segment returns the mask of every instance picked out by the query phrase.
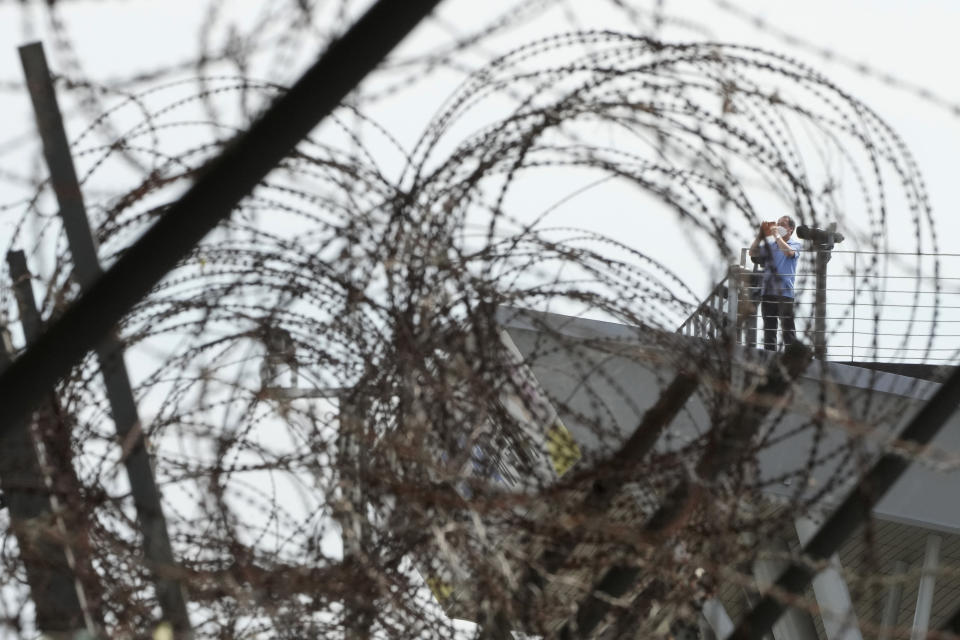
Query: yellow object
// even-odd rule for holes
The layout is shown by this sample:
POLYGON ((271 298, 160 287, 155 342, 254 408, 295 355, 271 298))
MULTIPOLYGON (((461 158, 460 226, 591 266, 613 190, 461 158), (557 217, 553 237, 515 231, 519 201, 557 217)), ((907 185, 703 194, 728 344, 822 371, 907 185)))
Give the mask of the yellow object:
POLYGON ((157 626, 153 634, 153 640, 173 640, 174 636, 172 626, 167 622, 163 622, 157 626))
POLYGON ((547 451, 557 475, 562 477, 581 457, 581 450, 568 430, 558 418, 547 431, 546 440, 547 451))
POLYGON ((426 578, 426 583, 429 588, 438 602, 442 602, 450 597, 453 593, 453 589, 451 585, 436 577, 426 578))

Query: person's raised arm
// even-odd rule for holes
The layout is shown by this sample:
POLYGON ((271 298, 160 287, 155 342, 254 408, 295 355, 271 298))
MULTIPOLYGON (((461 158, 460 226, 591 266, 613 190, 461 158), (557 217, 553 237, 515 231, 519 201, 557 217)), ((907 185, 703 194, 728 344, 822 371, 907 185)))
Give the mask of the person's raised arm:
POLYGON ((776 245, 785 256, 789 258, 793 258, 796 254, 795 250, 780 236, 779 231, 774 230, 774 241, 776 245))
POLYGON ((762 222, 758 228, 758 232, 749 248, 748 252, 750 256, 757 256, 760 251, 760 242, 768 235, 770 223, 762 222))

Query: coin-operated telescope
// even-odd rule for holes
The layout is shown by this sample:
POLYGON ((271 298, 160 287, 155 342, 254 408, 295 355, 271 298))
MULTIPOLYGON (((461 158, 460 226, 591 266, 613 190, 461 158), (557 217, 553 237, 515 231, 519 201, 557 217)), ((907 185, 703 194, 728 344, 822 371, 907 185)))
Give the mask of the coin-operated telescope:
POLYGON ((836 223, 831 223, 826 230, 821 228, 804 225, 798 226, 796 230, 797 236, 801 239, 810 241, 817 246, 818 249, 832 250, 835 244, 842 243, 845 239, 843 235, 836 231, 836 223))
POLYGON ((826 312, 827 264, 832 256, 832 251, 835 245, 844 241, 844 236, 836 231, 836 223, 830 223, 826 229, 804 225, 798 226, 796 230, 797 236, 812 243, 812 248, 815 252, 815 272, 816 282, 815 303, 814 352, 816 358, 826 359, 826 328, 825 324, 826 312))

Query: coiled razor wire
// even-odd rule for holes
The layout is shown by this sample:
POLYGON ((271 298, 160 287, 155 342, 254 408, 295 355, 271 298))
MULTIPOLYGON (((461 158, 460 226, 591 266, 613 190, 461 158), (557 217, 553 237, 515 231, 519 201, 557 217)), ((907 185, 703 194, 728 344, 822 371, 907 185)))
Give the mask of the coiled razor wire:
MULTIPOLYGON (((462 72, 488 39, 567 2, 528 2, 445 47, 392 61, 304 142, 120 326, 179 564, 198 637, 470 637, 504 627, 549 637, 568 621, 608 566, 639 566, 642 577, 607 622, 605 633, 649 637, 695 623, 701 605, 728 585, 748 585, 757 548, 846 490, 870 455, 896 445, 888 431, 915 399, 869 392, 856 398, 829 368, 819 369, 813 394, 794 385, 792 411, 754 393, 763 384, 765 361, 725 341, 682 339, 673 332, 700 303, 685 277, 648 250, 655 243, 681 242, 702 250, 702 268, 730 263, 774 205, 800 223, 823 227, 830 220, 880 231, 857 240, 880 251, 892 216, 909 215, 917 247, 937 252, 934 222, 921 173, 901 138, 869 107, 808 66, 776 53, 721 42, 674 42, 617 30, 576 30, 530 41, 466 74, 421 130, 396 132, 378 121, 403 87, 415 87, 442 70, 462 72), (584 508, 612 457, 658 395, 683 371, 698 378, 697 403, 681 410, 693 431, 673 433, 615 474, 616 493, 598 514, 584 508), (722 473, 701 487, 709 496, 656 536, 641 534, 673 488, 689 479, 734 413, 766 404, 770 414, 757 434, 722 473), (649 238, 599 230, 560 215, 584 194, 598 191, 614 198, 634 193, 641 212, 628 228, 651 229, 649 238), (798 466, 765 478, 757 459, 792 438, 805 443, 798 466), (627 372, 646 371, 643 390, 627 372), (750 374, 733 383, 735 361, 750 374)), ((58 51, 74 62, 57 81, 90 116, 73 149, 103 261, 110 264, 171 203, 200 167, 284 87, 247 73, 263 56, 277 69, 318 36, 318 14, 336 8, 345 24, 349 3, 281 3, 251 32, 217 55, 208 48, 227 5, 211 2, 199 58, 108 86, 88 80, 51 2, 58 51), (233 73, 207 73, 208 65, 227 59, 233 73)), ((133 637, 157 623, 97 362, 90 357, 56 390, 81 486, 76 508, 86 510, 96 598, 90 602, 110 637, 133 637)), ((43 172, 34 171, 26 199, 4 205, 2 216, 14 229, 9 245, 28 248, 45 317, 55 316, 77 295, 69 256, 43 172)), ((12 629, 29 628, 28 595, 12 537, 3 545, 3 615, 12 629)), ((875 279, 895 264, 878 254, 859 273, 858 304, 882 304, 884 289, 875 279)), ((879 598, 876 578, 867 567, 847 578, 858 598, 879 598)), ((915 307, 908 315, 900 347, 920 329, 933 349, 938 324, 919 324, 915 307)), ((924 465, 951 469, 945 453, 899 449, 924 465)), ((12 294, 3 288, 3 305, 16 343, 22 346, 12 294)), ((651 16, 631 3, 615 3, 634 24, 651 16)))

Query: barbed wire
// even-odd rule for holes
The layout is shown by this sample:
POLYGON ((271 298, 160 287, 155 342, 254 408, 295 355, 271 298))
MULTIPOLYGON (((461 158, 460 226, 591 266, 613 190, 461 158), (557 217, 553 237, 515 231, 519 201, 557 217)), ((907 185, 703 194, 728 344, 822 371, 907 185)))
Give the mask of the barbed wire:
MULTIPOLYGON (((923 175, 900 136, 870 108, 821 73, 785 55, 716 41, 667 42, 656 35, 664 24, 697 26, 664 3, 606 2, 635 31, 580 29, 531 38, 503 53, 487 44, 559 8, 575 23, 574 3, 541 0, 519 4, 434 46, 393 58, 306 140, 126 318, 120 327, 177 561, 173 567, 146 567, 98 361, 92 354, 54 391, 77 485, 57 488, 76 526, 62 542, 93 568, 79 575, 90 616, 108 637, 142 637, 158 625, 152 572, 168 572, 186 585, 196 637, 507 637, 508 629, 550 638, 574 630, 610 568, 636 576, 596 627, 596 637, 656 637, 696 628, 704 601, 717 597, 734 611, 737 591, 757 589, 752 564, 785 560, 821 566, 782 546, 798 517, 828 510, 879 453, 896 452, 939 474, 956 469, 954 452, 898 442, 894 430, 931 390, 927 381, 911 380, 897 394, 880 392, 877 371, 858 387, 837 368, 767 358, 720 339, 698 341, 675 331, 700 305, 689 274, 731 263, 773 206, 803 224, 867 222, 861 245, 876 252, 858 272, 857 304, 882 308, 891 264, 919 275, 922 265, 883 253, 893 202, 907 210, 917 250, 937 255, 939 246, 923 175), (460 82, 404 130, 388 124, 391 108, 448 72, 460 82), (654 245, 673 242, 702 264, 676 268, 654 245), (610 226, 594 225, 604 205, 623 216, 610 226), (772 465, 786 448, 790 464, 772 465)), ((102 261, 109 265, 165 211, 204 166, 284 88, 275 80, 303 51, 316 52, 351 22, 354 3, 274 3, 243 30, 230 20, 227 3, 209 1, 195 56, 107 83, 91 79, 67 30, 66 5, 50 7, 59 86, 86 125, 73 138, 73 151, 102 261)), ((0 209, 10 247, 26 247, 44 319, 55 318, 80 294, 46 174, 35 162, 2 184, 19 189, 0 209)), ((920 316, 919 302, 939 311, 943 284, 935 259, 932 281, 916 279, 900 342, 884 342, 882 318, 856 319, 875 349, 915 349, 936 358, 940 315, 920 316)), ((0 556, 7 591, 0 599, 0 617, 14 633, 32 631, 30 599, 15 537, 7 532, 0 556)), ((882 586, 913 574, 885 577, 871 523, 858 540, 874 555, 842 574, 865 607, 883 598, 882 586)), ((0 299, 16 348, 25 347, 17 301, 5 284, 0 299)), ((805 595, 791 604, 817 614, 818 602, 805 595)), ((879 620, 860 618, 862 630, 878 629, 879 620)), ((828 325, 839 335, 846 312, 828 325)))

